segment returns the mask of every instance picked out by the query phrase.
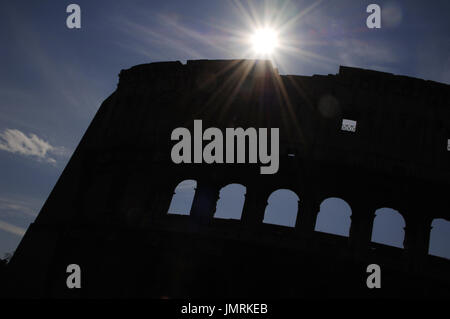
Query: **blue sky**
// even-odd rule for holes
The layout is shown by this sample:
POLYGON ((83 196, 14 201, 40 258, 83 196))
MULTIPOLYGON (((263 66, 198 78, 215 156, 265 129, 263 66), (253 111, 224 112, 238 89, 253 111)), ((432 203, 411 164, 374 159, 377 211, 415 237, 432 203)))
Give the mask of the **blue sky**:
MULTIPOLYGON (((254 58, 247 37, 254 31, 255 25, 270 21, 279 31, 281 45, 273 59, 281 74, 300 74, 304 75, 337 73, 339 65, 368 68, 437 81, 450 84, 450 18, 450 1, 357 1, 353 0, 329 1, 136 1, 73 1, 81 6, 81 30, 66 28, 66 6, 73 2, 57 1, 1 1, 0 5, 0 66, 0 251, 0 256, 15 249, 26 229, 36 216, 102 101, 115 90, 120 70, 138 64, 156 61, 202 59, 254 58), (366 27, 366 6, 371 3, 378 3, 382 9, 382 29, 370 30, 366 27)), ((341 212, 347 208, 338 200, 324 203, 341 212)), ((442 249, 449 249, 443 243, 450 239, 444 236, 440 241, 442 249)), ((293 194, 278 195, 287 198, 293 194)), ((276 209, 287 210, 285 205, 276 209)))

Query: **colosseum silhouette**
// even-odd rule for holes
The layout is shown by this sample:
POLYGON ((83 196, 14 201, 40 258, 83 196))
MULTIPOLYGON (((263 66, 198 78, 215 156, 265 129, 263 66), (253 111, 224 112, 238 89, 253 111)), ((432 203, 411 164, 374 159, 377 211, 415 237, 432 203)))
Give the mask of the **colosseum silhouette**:
POLYGON ((387 73, 340 66, 338 74, 306 76, 280 75, 268 60, 196 60, 185 63, 165 62, 139 65, 120 72, 118 87, 102 104, 34 223, 30 226, 8 266, 9 296, 86 298, 125 297, 173 298, 186 297, 320 298, 325 297, 450 297, 450 260, 427 254, 433 220, 450 221, 448 197, 450 188, 450 87, 444 84, 387 73), (280 128, 280 165, 277 174, 261 176, 258 164, 173 164, 170 155, 174 142, 170 140, 172 130, 178 127, 192 128, 194 119, 202 119, 204 127, 280 128), (351 221, 347 237, 314 230, 321 203, 330 197, 342 198, 351 208, 351 221), (383 207, 393 208, 401 214, 405 223, 403 249, 371 242, 376 209, 383 207), (288 227, 264 222, 269 195, 280 188, 290 190, 299 197, 295 225, 288 227), (230 184, 239 184, 245 187, 245 200, 240 218, 226 219, 215 216, 220 190, 230 184), (177 185, 186 180, 196 182, 195 194, 189 215, 168 214, 177 185), (82 272, 82 289, 67 289, 67 264, 79 264, 82 272), (374 263, 381 266, 381 289, 369 289, 366 284, 368 265, 374 263))

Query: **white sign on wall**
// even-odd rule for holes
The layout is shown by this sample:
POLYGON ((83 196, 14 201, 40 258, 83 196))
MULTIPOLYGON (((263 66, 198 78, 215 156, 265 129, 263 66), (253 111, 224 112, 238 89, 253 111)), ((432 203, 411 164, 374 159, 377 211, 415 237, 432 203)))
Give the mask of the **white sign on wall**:
POLYGON ((341 130, 346 131, 355 132, 356 130, 356 126, 357 122, 353 120, 345 119, 343 119, 342 124, 341 130))

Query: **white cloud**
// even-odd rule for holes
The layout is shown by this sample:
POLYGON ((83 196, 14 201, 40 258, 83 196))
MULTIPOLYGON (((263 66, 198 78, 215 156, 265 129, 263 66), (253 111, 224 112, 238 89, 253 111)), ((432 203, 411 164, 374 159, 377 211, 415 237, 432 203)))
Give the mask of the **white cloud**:
POLYGON ((6 129, 0 135, 0 150, 2 150, 13 153, 17 153, 28 156, 32 156, 40 160, 46 161, 50 163, 56 163, 55 159, 51 157, 52 155, 57 156, 68 156, 69 154, 68 150, 62 147, 56 147, 32 133, 28 135, 28 136, 19 130, 15 129, 6 129))

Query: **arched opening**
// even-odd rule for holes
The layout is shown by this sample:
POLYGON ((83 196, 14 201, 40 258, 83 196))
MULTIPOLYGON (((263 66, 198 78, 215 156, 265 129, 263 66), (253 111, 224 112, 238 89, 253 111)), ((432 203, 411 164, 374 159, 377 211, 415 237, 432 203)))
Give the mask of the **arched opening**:
POLYGON ((319 212, 316 220, 315 231, 345 236, 349 237, 349 232, 351 221, 350 217, 352 212, 350 207, 347 202, 342 199, 333 197, 326 199, 321 203, 319 212))
POLYGON ((195 180, 185 180, 180 182, 175 189, 170 206, 168 210, 168 214, 189 215, 194 197, 197 183, 195 180))
POLYGON ((286 189, 280 189, 275 191, 269 196, 268 201, 268 205, 266 208, 263 222, 265 223, 291 227, 295 227, 297 216, 298 210, 298 206, 299 198, 296 193, 290 190, 286 189))
POLYGON ((220 189, 219 199, 217 203, 216 209, 215 218, 230 219, 236 219, 240 221, 245 200, 246 187, 242 185, 238 184, 230 184, 220 189))
POLYGON ((391 208, 381 208, 376 210, 372 233, 372 237, 371 241, 377 243, 383 244, 400 248, 403 248, 404 234, 405 221, 401 214, 397 211, 391 208))
POLYGON ((428 253, 431 255, 437 256, 445 258, 450 259, 450 222, 444 219, 438 218, 440 219, 434 219, 432 223, 432 228, 430 236, 430 240, 428 253))

